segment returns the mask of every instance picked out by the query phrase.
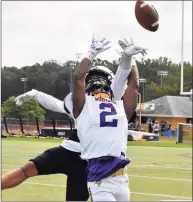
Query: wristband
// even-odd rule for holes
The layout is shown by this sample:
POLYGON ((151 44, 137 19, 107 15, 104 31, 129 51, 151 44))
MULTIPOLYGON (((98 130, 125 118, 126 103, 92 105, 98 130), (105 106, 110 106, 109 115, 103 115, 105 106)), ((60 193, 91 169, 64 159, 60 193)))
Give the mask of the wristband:
POLYGON ((91 63, 92 63, 96 55, 96 54, 90 51, 88 51, 85 57, 85 58, 89 59, 91 63))

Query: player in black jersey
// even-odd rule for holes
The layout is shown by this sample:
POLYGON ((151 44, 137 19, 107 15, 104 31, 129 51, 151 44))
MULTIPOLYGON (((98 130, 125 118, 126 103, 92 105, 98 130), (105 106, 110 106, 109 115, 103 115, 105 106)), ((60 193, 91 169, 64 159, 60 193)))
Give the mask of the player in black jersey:
MULTIPOLYGON (((6 189, 14 187, 24 182, 27 178, 32 177, 39 175, 62 174, 67 175, 66 201, 87 201, 89 196, 87 188, 87 184, 86 173, 87 162, 80 158, 80 153, 71 151, 61 146, 59 146, 47 150, 40 155, 30 160, 21 167, 11 171, 7 173, 2 176, 2 180, 1 189, 6 189)), ((79 142, 76 129, 72 129, 71 134, 67 139, 75 142, 79 142)))

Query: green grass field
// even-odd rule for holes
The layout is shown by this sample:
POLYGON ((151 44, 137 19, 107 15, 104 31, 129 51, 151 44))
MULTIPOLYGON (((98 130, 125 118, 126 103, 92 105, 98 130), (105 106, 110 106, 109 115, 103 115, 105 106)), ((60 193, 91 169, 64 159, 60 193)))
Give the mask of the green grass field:
MULTIPOLYGON (((192 151, 191 144, 175 144, 175 138, 171 141, 166 140, 158 142, 128 142, 128 151, 127 155, 133 160, 128 167, 128 173, 130 180, 131 200, 146 201, 171 200, 192 200, 192 151)), ((65 201, 65 197, 66 175, 51 175, 49 176, 40 176, 29 179, 21 185, 15 188, 8 190, 4 190, 2 193, 2 201, 65 201)), ((63 140, 53 139, 18 138, 10 137, 8 138, 2 139, 2 174, 12 169, 20 166, 30 158, 42 153, 45 149, 58 146, 63 140)))

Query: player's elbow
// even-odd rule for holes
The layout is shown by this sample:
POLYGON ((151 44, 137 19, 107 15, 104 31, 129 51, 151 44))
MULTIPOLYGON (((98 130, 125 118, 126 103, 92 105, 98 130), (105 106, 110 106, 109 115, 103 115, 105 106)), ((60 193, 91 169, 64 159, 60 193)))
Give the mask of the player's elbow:
POLYGON ((130 87, 138 90, 139 88, 139 75, 138 70, 136 65, 133 65, 130 73, 128 77, 128 80, 127 85, 130 86, 132 86, 130 87))
POLYGON ((137 88, 129 88, 131 89, 127 89, 124 95, 123 100, 125 111, 128 118, 129 119, 130 119, 133 113, 136 109, 137 106, 138 92, 137 88))
POLYGON ((140 86, 139 85, 139 80, 137 78, 132 84, 132 86, 135 92, 136 90, 137 94, 140 86))

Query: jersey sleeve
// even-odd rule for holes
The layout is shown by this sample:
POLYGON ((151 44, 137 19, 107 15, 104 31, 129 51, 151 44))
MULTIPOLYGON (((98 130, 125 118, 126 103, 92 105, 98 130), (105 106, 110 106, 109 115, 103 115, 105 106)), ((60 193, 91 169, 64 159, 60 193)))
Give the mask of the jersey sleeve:
MULTIPOLYGON (((72 93, 70 93, 64 98, 64 102, 63 106, 65 110, 65 112, 66 110, 69 116, 70 116, 75 120, 73 113, 73 104, 72 97, 72 93)), ((89 97, 91 96, 87 96, 85 93, 85 102, 83 107, 81 111, 82 114, 82 110, 83 111, 85 107, 85 103, 87 102, 88 97, 89 97)))
MULTIPOLYGON (((129 75, 131 70, 129 69, 131 68, 125 69, 121 68, 121 66, 119 66, 116 73, 111 85, 111 88, 113 92, 114 96, 113 100, 115 101, 120 100, 121 100, 122 97, 125 91, 127 84, 127 79, 129 75)), ((131 66, 136 64, 135 60, 132 58, 131 66)))
POLYGON ((52 96, 42 92, 38 91, 37 90, 34 97, 37 102, 45 108, 51 111, 54 111, 55 112, 68 114, 66 110, 65 110, 63 106, 63 102, 52 96))
POLYGON ((73 117, 73 106, 72 97, 72 93, 70 93, 64 98, 63 107, 64 109, 67 113, 73 117))

